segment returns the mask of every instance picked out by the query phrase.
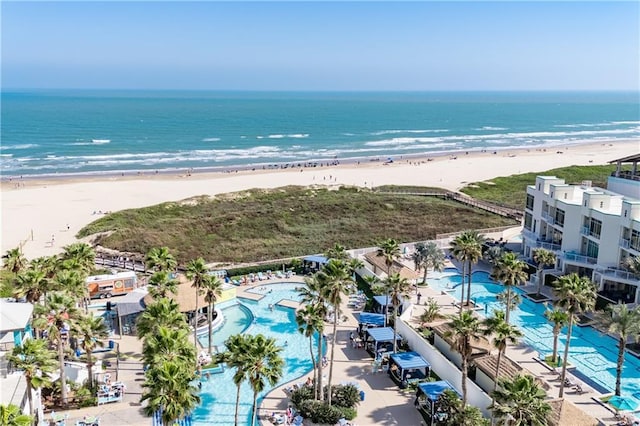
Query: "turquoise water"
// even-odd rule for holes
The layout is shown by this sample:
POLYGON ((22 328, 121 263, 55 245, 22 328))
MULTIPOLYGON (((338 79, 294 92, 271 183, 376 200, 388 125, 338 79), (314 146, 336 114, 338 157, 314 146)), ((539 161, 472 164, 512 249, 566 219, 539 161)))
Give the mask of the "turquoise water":
POLYGON ((2 145, 0 149, 2 175, 17 175, 82 173, 243 166, 266 167, 275 163, 328 162, 350 158, 371 159, 486 149, 531 148, 569 143, 636 138, 640 136, 639 93, 611 92, 378 92, 258 92, 41 90, 35 92, 1 92, 2 145))
MULTIPOLYGON (((588 378, 610 393, 615 390, 615 373, 618 349, 617 340, 602 334, 591 327, 573 327, 569 356, 569 362, 575 366, 582 378, 588 378)), ((553 349, 553 338, 552 327, 543 316, 545 309, 544 305, 522 297, 522 302, 518 308, 510 313, 510 322, 519 327, 524 334, 524 342, 544 356, 551 354, 553 349)), ((496 302, 496 294, 504 291, 504 287, 491 280, 486 272, 473 272, 471 298, 482 305, 487 305, 486 311, 503 310, 503 306, 496 302)), ((640 405, 640 359, 626 352, 621 384, 622 395, 636 399, 640 405)), ((438 290, 450 291, 453 287, 451 294, 459 300, 462 290, 460 284, 462 277, 458 274, 452 274, 450 270, 437 279, 428 279, 429 285, 438 290)), ((563 355, 567 328, 559 336, 558 347, 559 353, 563 355)), ((518 293, 523 294, 522 290, 515 288, 518 293)))
MULTIPOLYGON (((311 371, 312 367, 309 350, 309 340, 297 331, 295 320, 295 309, 275 306, 272 312, 269 308, 269 304, 275 305, 282 300, 300 301, 295 288, 303 285, 299 283, 284 283, 282 284, 269 284, 249 290, 255 293, 263 294, 264 298, 258 302, 246 299, 238 299, 243 305, 233 304, 225 307, 221 305, 225 321, 220 329, 214 333, 214 344, 220 346, 228 336, 239 333, 260 334, 274 338, 283 349, 282 356, 284 360, 284 374, 278 385, 291 381, 311 371)), ((194 425, 214 425, 225 426, 234 424, 236 389, 232 379, 235 370, 226 368, 222 373, 211 374, 209 380, 203 382, 201 394, 202 402, 193 414, 194 425)), ((241 388, 240 417, 242 425, 249 425, 253 395, 249 385, 245 383, 241 388)), ((206 334, 199 337, 200 342, 206 347, 207 339, 206 334)), ((318 350, 314 340, 314 354, 318 350)), ((259 396, 260 402, 267 392, 259 396)))

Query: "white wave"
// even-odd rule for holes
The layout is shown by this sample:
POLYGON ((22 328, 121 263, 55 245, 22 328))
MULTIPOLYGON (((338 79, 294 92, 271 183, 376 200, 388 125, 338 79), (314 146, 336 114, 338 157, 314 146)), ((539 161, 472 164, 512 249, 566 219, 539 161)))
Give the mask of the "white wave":
POLYGON ((626 125, 631 125, 640 124, 640 121, 610 121, 612 122, 592 123, 586 123, 570 124, 554 125, 554 127, 561 128, 578 128, 603 127, 609 126, 626 125))
POLYGON ((108 139, 92 139, 92 143, 96 145, 108 144, 112 141, 108 139))
POLYGON ((290 148, 293 149, 301 149, 304 147, 300 145, 294 145, 290 148))
POLYGON ((222 140, 219 138, 211 137, 213 138, 205 138, 201 140, 204 142, 216 142, 222 140))
POLYGON ((366 146, 385 146, 404 145, 418 143, 423 143, 434 142, 432 143, 442 142, 445 138, 435 137, 414 138, 406 137, 399 137, 397 138, 388 139, 377 141, 370 141, 363 144, 366 146))
POLYGON ((508 128, 500 127, 486 126, 482 126, 484 127, 476 128, 473 130, 477 130, 484 131, 482 130, 493 131, 508 130, 508 128))
POLYGON ((611 124, 615 125, 628 124, 640 124, 640 121, 612 121, 611 124))
POLYGON ((242 139, 246 139, 246 136, 245 135, 241 135, 240 138, 242 139))
POLYGON ((370 135, 377 136, 389 134, 396 134, 407 133, 411 134, 432 133, 437 133, 448 132, 448 129, 425 129, 419 130, 405 129, 400 130, 385 130, 374 132, 369 133, 370 135))
POLYGON ((34 148, 40 146, 37 144, 18 144, 14 145, 6 145, 0 146, 0 150, 16 150, 34 148))
POLYGON ((305 138, 309 137, 309 134, 288 134, 290 135, 286 135, 286 137, 291 138, 305 138))
MULTIPOLYGON (((272 139, 294 138, 306 138, 310 135, 308 134, 271 134, 267 136, 267 138, 272 139)), ((259 139, 263 137, 258 137, 259 139)))
POLYGON ((342 133, 343 136, 355 136, 355 134, 353 133, 342 133))
POLYGON ((9 158, 13 156, 13 154, 0 154, 0 157, 9 158))
POLYGON ((265 137, 261 136, 256 136, 257 139, 262 139, 265 137))

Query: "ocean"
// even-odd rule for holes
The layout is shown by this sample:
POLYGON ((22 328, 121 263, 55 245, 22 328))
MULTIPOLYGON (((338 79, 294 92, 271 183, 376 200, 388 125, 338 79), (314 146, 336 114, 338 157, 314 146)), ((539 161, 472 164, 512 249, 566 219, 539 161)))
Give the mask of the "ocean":
POLYGON ((604 142, 640 138, 640 100, 638 92, 402 92, 210 92, 188 91, 94 91, 52 90, 1 92, 1 172, 3 176, 91 174, 184 169, 248 167, 263 168, 286 164, 323 163, 350 160, 366 161, 420 155, 425 156, 468 151, 555 147, 565 144, 604 142))

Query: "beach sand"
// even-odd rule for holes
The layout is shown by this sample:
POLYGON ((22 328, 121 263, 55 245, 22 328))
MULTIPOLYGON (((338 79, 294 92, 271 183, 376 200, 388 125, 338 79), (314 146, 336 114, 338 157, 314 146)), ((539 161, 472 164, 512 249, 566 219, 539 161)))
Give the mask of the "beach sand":
POLYGON ((59 253, 64 246, 76 241, 75 234, 84 226, 100 217, 102 213, 147 206, 169 201, 175 201, 199 195, 212 195, 255 188, 273 188, 291 185, 348 185, 372 187, 386 184, 426 186, 457 190, 469 183, 487 180, 496 177, 528 172, 537 172, 570 165, 605 164, 610 161, 640 152, 640 140, 622 142, 552 147, 542 150, 511 149, 497 152, 463 152, 448 156, 417 158, 395 158, 392 164, 377 162, 353 162, 323 167, 205 173, 195 173, 190 176, 166 173, 119 176, 56 178, 43 180, 31 179, 3 180, 1 191, 2 253, 21 244, 25 256, 30 259, 59 253))

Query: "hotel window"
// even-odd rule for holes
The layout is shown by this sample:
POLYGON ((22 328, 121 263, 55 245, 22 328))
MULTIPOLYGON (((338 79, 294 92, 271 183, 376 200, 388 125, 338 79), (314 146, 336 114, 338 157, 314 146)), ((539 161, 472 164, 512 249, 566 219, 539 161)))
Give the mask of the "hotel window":
POLYGON ((526 204, 526 208, 529 210, 533 210, 534 204, 534 198, 532 195, 528 194, 527 193, 526 204))
POLYGON ((631 248, 635 250, 640 251, 640 231, 633 229, 631 233, 630 246, 631 248))
POLYGON ((624 216, 626 219, 628 212, 625 208, 624 212, 624 216))
POLYGON ((560 209, 556 209, 554 220, 556 224, 560 226, 564 226, 565 214, 565 212, 564 211, 560 209))
POLYGON ((564 193, 563 196, 564 199, 567 199, 568 194, 566 193, 564 193))
POLYGON ((589 235, 600 239, 602 223, 600 220, 595 219, 591 219, 589 225, 589 235))
POLYGON ((600 208, 603 208, 604 207, 604 203, 602 200, 600 203, 600 208))
POLYGON ((586 252, 586 256, 594 258, 598 258, 599 245, 596 243, 588 239, 587 243, 586 252))
POLYGON ((526 212, 525 211, 524 222, 524 228, 528 230, 531 230, 532 220, 532 216, 530 213, 526 212))

